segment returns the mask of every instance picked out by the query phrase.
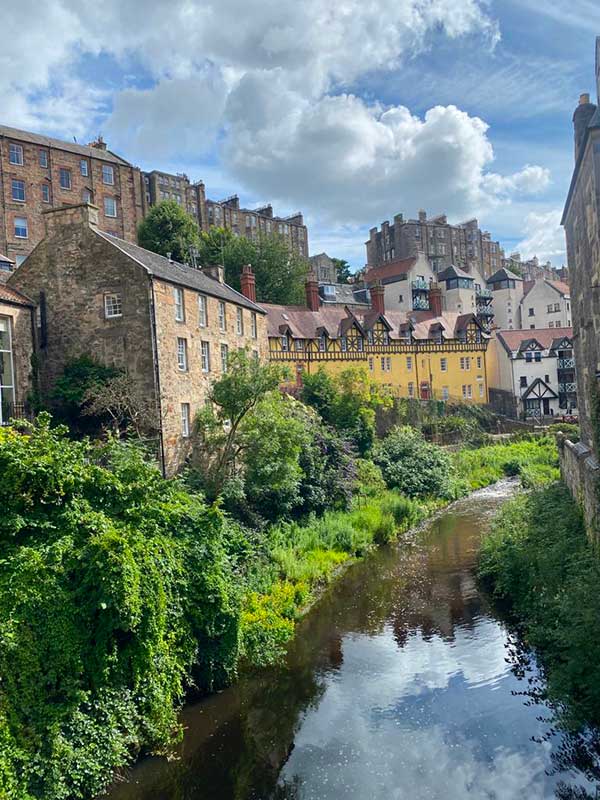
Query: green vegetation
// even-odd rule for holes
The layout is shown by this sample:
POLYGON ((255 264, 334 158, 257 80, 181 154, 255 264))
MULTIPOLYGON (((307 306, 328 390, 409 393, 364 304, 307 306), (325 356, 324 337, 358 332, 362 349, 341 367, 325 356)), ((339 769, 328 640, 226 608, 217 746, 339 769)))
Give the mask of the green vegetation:
POLYGON ((509 602, 516 617, 520 620, 527 643, 536 649, 546 670, 550 697, 563 709, 563 721, 570 727, 587 723, 600 725, 600 597, 600 560, 587 539, 580 511, 563 484, 556 483, 540 490, 519 496, 505 505, 496 520, 491 532, 484 541, 480 569, 482 577, 489 582, 496 596, 509 602))
POLYGON ((447 498, 451 497, 451 460, 449 455, 441 448, 436 445, 426 442, 421 433, 415 429, 408 426, 394 428, 375 448, 372 459, 381 469, 383 477, 388 487, 396 490, 410 497, 434 496, 447 498))
POLYGON ((228 229, 214 227, 200 235, 199 248, 199 264, 219 264, 224 266, 226 282, 234 288, 240 291, 240 278, 243 266, 250 263, 256 277, 257 298, 259 302, 286 304, 301 304, 305 302, 305 282, 308 271, 308 261, 291 249, 286 238, 276 233, 270 234, 260 233, 256 239, 248 239, 242 236, 236 236, 228 229))
POLYGON ((564 423, 560 422, 550 425, 547 429, 547 433, 555 435, 561 435, 572 442, 575 443, 579 442, 580 438, 580 432, 579 425, 575 423, 564 423))
POLYGON ((194 219, 174 200, 163 200, 151 208, 147 215, 138 227, 138 241, 141 247, 164 256, 171 255, 172 259, 181 263, 190 263, 192 251, 198 248, 200 241, 199 229, 194 219))
POLYGON ((544 436, 542 437, 525 438, 505 444, 497 444, 474 449, 461 450, 453 456, 455 474, 458 480, 464 483, 464 489, 468 491, 484 487, 502 478, 519 475, 526 487, 534 487, 559 478, 558 461, 558 454, 554 437, 544 436))

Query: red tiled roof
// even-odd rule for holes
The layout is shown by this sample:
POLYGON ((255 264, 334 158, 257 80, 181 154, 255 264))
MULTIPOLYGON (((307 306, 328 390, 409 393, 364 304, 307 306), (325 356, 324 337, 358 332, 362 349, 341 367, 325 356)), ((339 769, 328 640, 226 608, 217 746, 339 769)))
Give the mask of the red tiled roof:
POLYGON ((365 274, 364 280, 368 284, 378 280, 383 280, 407 274, 417 261, 415 256, 395 261, 376 267, 370 267, 365 274))
POLYGON ((549 328, 514 330, 499 330, 496 332, 499 339, 512 351, 517 351, 525 340, 535 340, 545 349, 549 349, 552 345, 555 339, 560 339, 566 337, 571 339, 573 335, 572 327, 565 327, 563 328, 549 328))
POLYGON ((546 284, 547 283, 563 295, 567 295, 570 296, 570 287, 565 282, 559 281, 546 280, 546 284))
POLYGON ((33 307, 35 304, 28 298, 7 285, 0 283, 0 302, 5 301, 14 304, 33 307))

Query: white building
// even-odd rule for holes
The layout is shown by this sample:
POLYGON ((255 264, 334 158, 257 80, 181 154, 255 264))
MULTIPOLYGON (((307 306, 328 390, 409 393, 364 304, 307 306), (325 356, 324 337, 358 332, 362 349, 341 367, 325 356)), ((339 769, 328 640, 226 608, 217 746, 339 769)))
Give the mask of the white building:
POLYGON ((487 287, 491 290, 493 299, 494 321, 495 327, 501 330, 521 329, 521 303, 524 293, 522 278, 506 268, 502 268, 493 274, 487 281, 487 287))
POLYGON ((571 300, 569 286, 563 282, 550 280, 542 278, 533 282, 526 282, 524 295, 521 301, 521 315, 522 327, 526 329, 571 327, 571 300))
POLYGON ((364 279, 368 288, 378 281, 384 286, 384 303, 387 310, 400 311, 425 310, 429 309, 429 292, 430 286, 436 279, 429 260, 425 253, 419 251, 416 256, 400 260, 393 261, 378 267, 367 268, 364 279))
POLYGON ((492 338, 488 351, 489 369, 490 403, 503 413, 516 413, 519 417, 539 419, 544 417, 576 413, 577 405, 575 370, 571 327, 548 328, 517 330, 498 330, 492 338))

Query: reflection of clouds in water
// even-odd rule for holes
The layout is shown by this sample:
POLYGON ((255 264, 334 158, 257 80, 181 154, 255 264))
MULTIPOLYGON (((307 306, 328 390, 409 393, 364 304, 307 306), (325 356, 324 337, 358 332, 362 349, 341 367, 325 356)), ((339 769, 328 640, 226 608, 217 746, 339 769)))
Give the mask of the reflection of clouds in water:
POLYGON ((345 638, 343 669, 327 677, 327 688, 320 704, 306 714, 295 739, 295 748, 281 776, 285 779, 298 774, 302 780, 300 797, 308 799, 355 798, 375 800, 393 798, 460 800, 465 797, 513 800, 551 797, 555 779, 546 777, 550 745, 534 744, 529 737, 540 732, 535 710, 524 708, 522 698, 511 696, 507 684, 515 681, 506 663, 505 635, 500 625, 490 620, 479 620, 474 632, 456 627, 453 643, 436 636, 426 641, 419 632, 410 635, 404 647, 399 651, 391 627, 374 637, 356 635, 345 638), (495 691, 502 684, 503 692, 495 691))

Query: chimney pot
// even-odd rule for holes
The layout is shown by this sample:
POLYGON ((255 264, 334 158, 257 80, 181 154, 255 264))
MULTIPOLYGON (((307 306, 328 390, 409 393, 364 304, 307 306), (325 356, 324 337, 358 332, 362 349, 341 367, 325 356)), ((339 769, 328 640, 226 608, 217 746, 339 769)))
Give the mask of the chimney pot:
POLYGON ((385 314, 385 289, 380 281, 376 281, 370 288, 371 306, 372 310, 380 314, 385 314))
POLYGON ((318 287, 318 281, 315 273, 311 271, 307 276, 305 288, 306 288, 306 298, 307 306, 311 312, 315 312, 319 311, 320 305, 320 301, 318 287))
POLYGON ((255 303, 256 301, 255 276, 250 265, 244 265, 242 269, 242 273, 240 277, 241 292, 245 297, 255 303))

